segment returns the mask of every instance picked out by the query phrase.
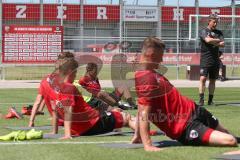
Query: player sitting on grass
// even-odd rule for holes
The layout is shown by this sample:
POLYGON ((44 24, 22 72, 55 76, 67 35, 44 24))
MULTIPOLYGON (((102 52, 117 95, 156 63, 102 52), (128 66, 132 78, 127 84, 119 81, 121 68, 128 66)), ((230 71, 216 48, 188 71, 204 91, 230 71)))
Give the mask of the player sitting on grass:
MULTIPOLYGON (((33 127, 34 125, 35 116, 38 114, 45 114, 42 112, 43 110, 46 103, 46 105, 51 116, 52 114, 52 108, 48 98, 45 96, 44 95, 44 86, 45 82, 50 75, 47 75, 47 76, 43 78, 40 84, 39 91, 33 106, 34 107, 28 106, 29 107, 23 106, 22 110, 22 114, 16 111, 15 107, 11 107, 9 110, 9 113, 4 117, 7 118, 13 118, 15 117, 19 119, 23 118, 23 116, 21 115, 29 115, 30 112, 30 116, 29 127, 33 127)), ((70 52, 64 52, 59 55, 55 65, 55 71, 57 74, 59 66, 60 65, 61 65, 63 59, 66 58, 74 57, 74 55, 70 52)))
MULTIPOLYGON (((56 103, 53 116, 56 122, 58 117, 64 119, 65 137, 64 135, 63 139, 67 139, 73 136, 87 135, 91 135, 105 133, 113 131, 116 128, 120 128, 124 126, 128 126, 134 130, 135 124, 135 119, 128 114, 123 112, 113 111, 109 112, 105 111, 100 112, 100 111, 93 108, 88 104, 84 100, 81 94, 77 89, 72 83, 75 78, 78 66, 77 60, 72 59, 67 59, 64 64, 59 67, 59 73, 56 77, 52 77, 52 83, 48 85, 49 89, 48 94, 55 94, 55 96, 51 96, 57 98, 53 101, 56 103)), ((57 133, 56 129, 52 133, 57 133)))
MULTIPOLYGON (((35 126, 34 125, 35 118, 39 110, 42 110, 45 104, 46 104, 48 110, 51 116, 52 116, 52 107, 50 103, 50 99, 54 99, 54 97, 49 97, 47 93, 50 91, 46 89, 48 84, 48 82, 51 78, 49 77, 53 76, 59 72, 58 70, 60 65, 62 64, 64 60, 70 58, 74 58, 74 57, 73 53, 69 52, 64 52, 58 56, 58 60, 56 62, 55 71, 51 74, 50 74, 43 78, 40 84, 39 91, 39 92, 34 103, 34 107, 30 110, 32 111, 30 118, 29 125, 27 126, 31 127, 35 126)), ((116 108, 113 108, 102 101, 95 98, 91 98, 91 99, 91 101, 86 102, 88 103, 93 107, 100 110, 120 110, 116 108)), ((63 124, 63 120, 61 119, 59 119, 58 125, 62 126, 63 124)), ((84 100, 90 100, 88 97, 84 96, 84 100)))
POLYGON ((116 90, 111 93, 110 94, 106 92, 101 90, 101 87, 97 76, 98 70, 97 64, 95 63, 88 63, 86 67, 86 72, 84 76, 80 78, 79 83, 79 84, 89 92, 91 93, 93 98, 98 98, 100 99, 106 103, 112 106, 117 106, 122 109, 125 110, 135 108, 136 106, 132 99, 131 95, 128 89, 127 88, 122 86, 114 89, 116 90), (123 105, 120 101, 122 96, 124 96, 128 103, 127 105, 123 105))
MULTIPOLYGON (((44 105, 46 105, 49 112, 52 117, 52 107, 50 101, 51 97, 48 97, 47 91, 45 85, 48 85, 49 77, 52 75, 50 74, 48 75, 42 79, 39 89, 38 94, 35 101, 33 106, 32 111, 29 122, 29 127, 33 127, 34 125, 35 118, 38 111, 38 110, 43 109, 44 105)), ((57 74, 58 72, 59 67, 63 62, 63 60, 68 58, 72 58, 74 57, 73 53, 69 52, 64 52, 59 55, 57 60, 55 64, 55 72, 52 74, 57 74)), ((59 119, 59 125, 63 125, 63 120, 59 119)))
POLYGON ((186 97, 181 95, 177 89, 162 75, 155 71, 159 66, 162 61, 165 45, 159 38, 149 37, 144 40, 142 49, 142 53, 139 64, 141 69, 135 72, 135 83, 138 99, 138 113, 135 134, 132 140, 132 143, 138 143, 143 142, 145 151, 158 151, 162 149, 153 146, 148 132, 149 128, 149 120, 160 129, 169 137, 178 141, 185 145, 199 145, 222 146, 237 146, 237 142, 234 136, 228 133, 228 132, 211 113, 206 110, 205 108, 197 106, 194 102, 186 97))

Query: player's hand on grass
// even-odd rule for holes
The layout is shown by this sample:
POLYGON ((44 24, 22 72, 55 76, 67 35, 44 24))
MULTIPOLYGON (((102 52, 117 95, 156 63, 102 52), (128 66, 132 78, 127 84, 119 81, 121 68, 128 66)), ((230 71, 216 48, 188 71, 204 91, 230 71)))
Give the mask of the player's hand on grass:
POLYGON ((64 136, 59 139, 63 140, 72 139, 72 137, 70 136, 64 136))
POLYGON ((145 147, 144 145, 144 150, 150 152, 154 152, 161 151, 164 149, 160 148, 154 146, 146 145, 145 147))
POLYGON ((34 127, 34 122, 29 122, 28 128, 29 127, 34 127))

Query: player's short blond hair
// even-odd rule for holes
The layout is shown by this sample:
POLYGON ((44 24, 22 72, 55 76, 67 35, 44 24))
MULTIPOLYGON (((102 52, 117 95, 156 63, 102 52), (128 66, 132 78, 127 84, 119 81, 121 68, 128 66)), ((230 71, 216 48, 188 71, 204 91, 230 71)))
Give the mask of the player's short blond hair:
POLYGON ((63 74, 63 75, 67 75, 69 71, 75 71, 78 67, 78 62, 73 58, 67 58, 69 59, 64 59, 64 61, 59 67, 59 72, 63 74))
POLYGON ((74 59, 74 54, 71 52, 66 51, 68 52, 63 52, 58 55, 57 60, 55 64, 55 69, 57 70, 60 68, 58 67, 65 63, 66 60, 70 59, 74 59))
POLYGON ((162 52, 163 52, 165 48, 165 44, 164 43, 161 39, 154 37, 147 37, 143 42, 142 49, 142 53, 145 53, 148 48, 153 48, 162 52))

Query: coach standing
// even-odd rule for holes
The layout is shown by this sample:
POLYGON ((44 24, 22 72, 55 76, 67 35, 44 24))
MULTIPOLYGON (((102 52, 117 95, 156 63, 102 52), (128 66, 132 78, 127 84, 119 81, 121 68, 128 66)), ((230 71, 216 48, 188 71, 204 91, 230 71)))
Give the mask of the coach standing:
POLYGON ((211 14, 210 16, 209 14, 208 26, 200 32, 201 49, 200 68, 200 79, 199 94, 200 98, 199 102, 199 106, 203 106, 204 104, 204 100, 205 84, 208 76, 209 74, 209 84, 208 88, 209 90, 209 94, 208 105, 212 105, 213 103, 213 99, 215 88, 215 82, 218 77, 219 63, 219 59, 218 55, 219 51, 219 47, 224 47, 224 40, 223 35, 221 31, 216 29, 218 23, 219 17, 217 14, 211 14))

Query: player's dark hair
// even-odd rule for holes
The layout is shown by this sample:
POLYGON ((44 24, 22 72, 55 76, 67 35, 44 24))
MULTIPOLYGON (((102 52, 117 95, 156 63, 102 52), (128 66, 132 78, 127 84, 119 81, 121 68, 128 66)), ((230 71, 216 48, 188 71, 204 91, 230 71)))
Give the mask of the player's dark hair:
POLYGON ((86 71, 88 72, 93 70, 96 69, 97 69, 97 64, 95 63, 88 63, 86 67, 86 71))
POLYGON ((74 58, 74 54, 72 52, 66 51, 68 52, 63 52, 58 55, 58 60, 68 58, 74 58))

